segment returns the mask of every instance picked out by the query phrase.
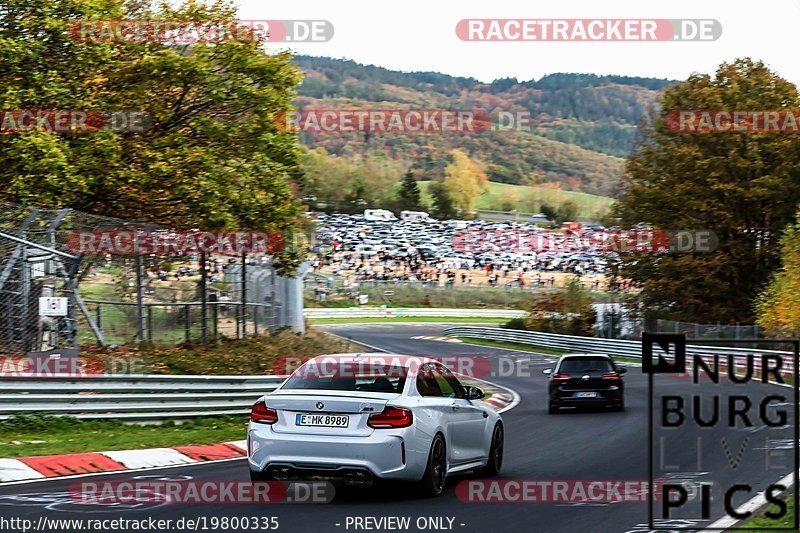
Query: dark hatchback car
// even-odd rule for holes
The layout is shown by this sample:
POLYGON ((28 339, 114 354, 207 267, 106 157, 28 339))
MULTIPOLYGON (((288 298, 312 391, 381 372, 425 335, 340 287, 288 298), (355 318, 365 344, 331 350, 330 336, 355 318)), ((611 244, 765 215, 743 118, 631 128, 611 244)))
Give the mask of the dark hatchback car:
POLYGON ((617 411, 624 411, 624 384, 622 376, 627 370, 623 367, 618 367, 610 356, 602 354, 568 354, 561 357, 554 369, 547 369, 543 372, 549 376, 549 412, 554 415, 562 407, 572 407, 593 405, 600 407, 605 406, 617 411))

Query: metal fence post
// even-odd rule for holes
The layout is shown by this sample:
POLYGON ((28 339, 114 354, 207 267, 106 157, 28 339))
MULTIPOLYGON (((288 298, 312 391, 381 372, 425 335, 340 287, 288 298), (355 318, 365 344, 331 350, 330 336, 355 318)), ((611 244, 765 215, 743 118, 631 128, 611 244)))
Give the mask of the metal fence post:
POLYGON ((147 318, 147 338, 148 342, 152 343, 153 339, 153 305, 148 305, 146 314, 147 318))
POLYGON ((242 338, 247 338, 247 327, 246 323, 247 319, 247 264, 246 266, 247 258, 247 254, 242 252, 241 259, 241 305, 242 327, 242 338))
POLYGON ((136 294, 137 302, 137 311, 138 337, 140 342, 145 342, 145 329, 144 301, 142 272, 142 258, 141 253, 136 252, 135 259, 136 294))
POLYGON ((207 343, 208 339, 207 320, 207 268, 206 253, 200 253, 200 265, 201 275, 200 288, 201 310, 201 339, 203 343, 207 343))
POLYGON ((186 305, 184 308, 185 320, 184 326, 185 332, 185 341, 188 343, 191 339, 191 325, 190 310, 190 306, 186 305))
POLYGON ((209 301, 212 305, 212 320, 213 330, 212 337, 215 341, 218 337, 219 321, 219 309, 218 296, 215 292, 209 295, 209 301))

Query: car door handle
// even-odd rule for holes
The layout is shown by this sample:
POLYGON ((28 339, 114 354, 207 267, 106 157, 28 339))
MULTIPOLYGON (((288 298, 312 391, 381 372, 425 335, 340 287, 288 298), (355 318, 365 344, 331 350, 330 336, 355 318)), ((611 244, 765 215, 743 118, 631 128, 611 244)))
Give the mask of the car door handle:
POLYGON ((459 408, 458 404, 454 402, 451 407, 453 411, 458 411, 459 409, 459 408))

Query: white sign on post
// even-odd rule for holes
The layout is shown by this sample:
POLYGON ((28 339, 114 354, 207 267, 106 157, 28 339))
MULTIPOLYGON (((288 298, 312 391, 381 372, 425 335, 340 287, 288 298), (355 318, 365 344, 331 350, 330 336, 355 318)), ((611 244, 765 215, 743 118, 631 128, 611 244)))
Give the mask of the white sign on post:
POLYGON ((40 278, 46 276, 45 263, 43 262, 36 262, 31 264, 31 278, 40 278))
POLYGON ((64 297, 39 297, 39 315, 45 317, 60 317, 67 316, 68 312, 68 298, 64 297))

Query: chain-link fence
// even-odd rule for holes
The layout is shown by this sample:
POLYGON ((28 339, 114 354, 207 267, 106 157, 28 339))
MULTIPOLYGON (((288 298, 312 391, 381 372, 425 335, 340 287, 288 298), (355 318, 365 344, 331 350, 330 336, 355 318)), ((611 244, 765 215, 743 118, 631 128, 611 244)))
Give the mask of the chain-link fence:
POLYGON ((120 240, 120 234, 147 235, 166 230, 153 226, 91 215, 72 210, 42 210, 0 203, 0 353, 26 353, 67 347, 74 348, 86 343, 113 344, 144 342, 171 344, 187 341, 205 341, 220 337, 239 338, 265 333, 287 326, 302 331, 302 299, 292 295, 302 294, 302 277, 284 278, 275 273, 270 256, 266 254, 148 253, 147 249, 124 253, 96 244, 120 240))
POLYGON ((764 335, 763 328, 757 325, 734 324, 730 325, 717 323, 718 324, 705 324, 675 321, 659 319, 656 322, 656 332, 684 334, 689 339, 751 339, 762 338, 764 335))

